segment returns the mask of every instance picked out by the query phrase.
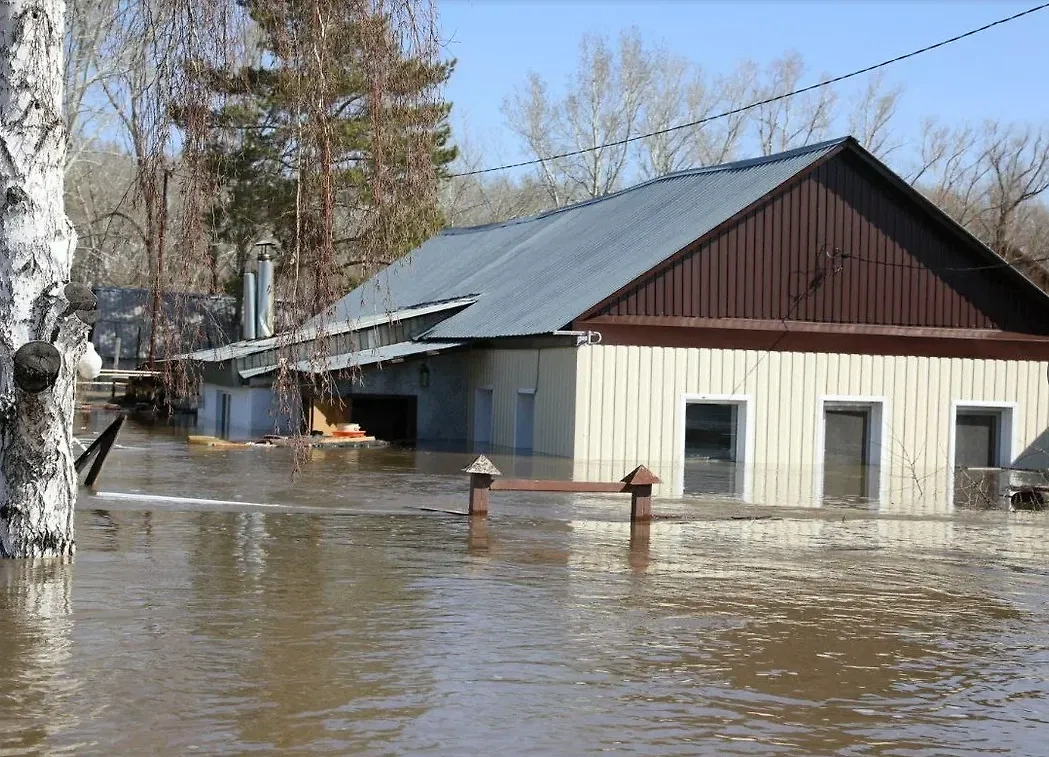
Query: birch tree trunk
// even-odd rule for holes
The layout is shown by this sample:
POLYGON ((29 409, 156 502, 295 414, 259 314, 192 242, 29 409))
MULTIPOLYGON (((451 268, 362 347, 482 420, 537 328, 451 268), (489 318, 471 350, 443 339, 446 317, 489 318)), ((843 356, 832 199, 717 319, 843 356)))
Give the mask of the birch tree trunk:
POLYGON ((65 135, 62 107, 63 74, 64 0, 0 0, 0 557, 70 557, 74 550, 73 513, 77 484, 71 448, 75 367, 85 346, 86 326, 65 312, 64 286, 69 279, 76 236, 64 213, 63 182, 65 135), (15 353, 29 342, 53 358, 58 371, 35 388, 17 375, 15 353))

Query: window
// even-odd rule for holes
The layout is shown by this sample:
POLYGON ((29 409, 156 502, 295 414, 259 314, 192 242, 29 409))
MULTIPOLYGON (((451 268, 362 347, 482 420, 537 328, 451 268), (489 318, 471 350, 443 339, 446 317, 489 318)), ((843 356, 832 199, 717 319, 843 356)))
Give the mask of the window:
POLYGON ((996 469, 1009 466, 1013 462, 1012 425, 1014 407, 1010 404, 954 402, 953 407, 953 425, 951 431, 952 458, 953 464, 950 471, 951 480, 949 490, 952 494, 954 507, 983 509, 998 506, 1005 480, 996 469))
POLYGON ((955 430, 955 467, 976 468, 1002 467, 1001 455, 1002 419, 1001 411, 966 408, 959 408, 956 413, 955 430))
POLYGON ((883 400, 861 398, 825 398, 822 402, 822 446, 819 456, 822 466, 822 476, 819 482, 821 498, 824 502, 850 504, 879 499, 881 491, 881 428, 883 416, 883 400))
POLYGON ((745 398, 707 398, 699 397, 685 397, 683 418, 682 479, 682 495, 687 496, 713 495, 746 498, 746 428, 747 406, 745 398))

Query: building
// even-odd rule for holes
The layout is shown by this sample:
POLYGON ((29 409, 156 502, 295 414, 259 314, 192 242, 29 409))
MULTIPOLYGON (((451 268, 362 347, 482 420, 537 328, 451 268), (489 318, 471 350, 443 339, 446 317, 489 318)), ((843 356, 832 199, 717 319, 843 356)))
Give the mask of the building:
MULTIPOLYGON (((152 334, 153 294, 148 288, 96 287, 94 291, 98 304, 98 319, 92 328, 91 341, 107 368, 115 364, 126 369, 135 368, 149 357, 152 334)), ((155 344, 158 355, 163 355, 172 344, 199 349, 227 344, 241 336, 236 316, 236 301, 233 297, 165 292, 160 299, 159 310, 162 320, 155 344), (179 325, 179 333, 175 333, 175 324, 179 325)))
MULTIPOLYGON (((616 479, 639 462, 648 465, 666 482, 656 494, 716 493, 758 502, 810 505, 833 499, 870 501, 886 507, 947 509, 954 503, 955 467, 1045 467, 1049 438, 1049 297, 848 137, 767 157, 671 174, 604 197, 531 217, 475 228, 447 229, 349 295, 311 327, 332 336, 335 357, 323 362, 296 359, 294 370, 332 372, 346 410, 311 408, 311 419, 329 423, 336 415, 379 425, 375 432, 571 460, 575 478, 616 479)), ((229 430, 229 397, 237 393, 247 427, 261 426, 275 364, 273 345, 248 342, 196 357, 209 362, 205 417, 229 430)))

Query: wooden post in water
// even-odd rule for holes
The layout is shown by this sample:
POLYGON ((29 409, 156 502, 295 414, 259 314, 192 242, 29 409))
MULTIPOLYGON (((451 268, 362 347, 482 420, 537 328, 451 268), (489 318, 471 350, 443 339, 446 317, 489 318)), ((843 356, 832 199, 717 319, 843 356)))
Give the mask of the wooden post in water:
POLYGON ((660 479, 644 466, 640 465, 623 478, 622 482, 631 494, 631 523, 651 521, 652 517, 652 488, 654 484, 662 483, 660 479))
POLYGON ((473 517, 486 518, 488 514, 489 493, 495 477, 502 474, 486 456, 481 455, 462 471, 470 474, 469 516, 473 517))

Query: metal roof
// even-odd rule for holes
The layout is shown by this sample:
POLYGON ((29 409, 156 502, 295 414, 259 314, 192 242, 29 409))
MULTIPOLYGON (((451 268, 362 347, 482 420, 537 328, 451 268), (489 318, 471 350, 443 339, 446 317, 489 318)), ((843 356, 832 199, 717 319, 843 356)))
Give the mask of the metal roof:
POLYGON ((387 362, 399 361, 409 357, 425 354, 434 354, 466 345, 466 342, 402 342, 361 351, 332 356, 320 364, 313 363, 306 361, 295 364, 294 369, 299 372, 318 373, 341 370, 387 362))
POLYGON ((837 147, 848 137, 767 157, 671 174, 604 197, 527 218, 473 228, 447 229, 343 298, 326 318, 341 320, 439 299, 475 294, 478 301, 426 332, 425 339, 468 339, 543 334, 559 330, 608 296, 758 200, 837 147))
MULTIPOLYGON (((173 358, 177 360, 192 360, 204 362, 223 362, 244 357, 261 352, 276 349, 281 346, 314 340, 320 335, 331 336, 373 327, 386 323, 415 318, 438 312, 464 307, 476 301, 476 297, 460 297, 444 301, 424 303, 390 312, 385 310, 371 314, 358 314, 347 319, 322 321, 293 333, 260 339, 237 342, 220 348, 202 350, 173 358)), ((251 369, 240 373, 247 378, 246 372, 256 376, 274 370, 276 366, 271 366, 266 370, 251 369)))
MULTIPOLYGON (((399 361, 406 358, 423 354, 434 354, 465 345, 465 342, 422 342, 410 341, 392 344, 359 351, 331 356, 322 361, 301 361, 292 366, 293 370, 302 373, 322 373, 387 362, 399 361)), ((246 379, 270 373, 278 369, 275 364, 266 366, 250 368, 239 371, 239 375, 246 379)))

